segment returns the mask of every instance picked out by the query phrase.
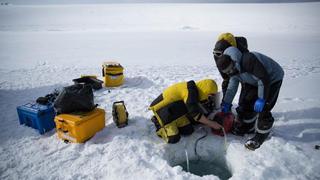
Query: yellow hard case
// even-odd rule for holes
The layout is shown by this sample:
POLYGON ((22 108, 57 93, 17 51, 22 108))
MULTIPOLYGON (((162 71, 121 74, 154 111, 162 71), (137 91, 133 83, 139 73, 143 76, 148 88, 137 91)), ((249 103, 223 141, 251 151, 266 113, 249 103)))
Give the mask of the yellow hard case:
POLYGON ((124 77, 123 72, 124 69, 119 63, 115 62, 104 62, 102 66, 102 74, 104 78, 104 86, 107 87, 116 87, 122 85, 124 81, 124 77))
POLYGON ((95 109, 89 112, 85 112, 69 114, 61 114, 56 116, 54 120, 55 121, 57 133, 59 138, 66 141, 71 142, 78 143, 82 143, 94 136, 96 132, 100 131, 101 130, 105 127, 105 112, 104 110, 99 108, 95 108, 95 109))

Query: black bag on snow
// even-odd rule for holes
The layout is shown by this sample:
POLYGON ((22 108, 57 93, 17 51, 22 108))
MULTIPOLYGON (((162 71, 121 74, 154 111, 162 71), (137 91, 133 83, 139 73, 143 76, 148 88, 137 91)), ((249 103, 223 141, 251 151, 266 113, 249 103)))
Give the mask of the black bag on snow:
POLYGON ((75 85, 68 86, 63 88, 63 89, 56 99, 54 103, 54 107, 56 110, 58 114, 65 113, 69 113, 79 111, 90 111, 94 109, 96 107, 94 103, 94 97, 92 89, 90 85, 75 84, 75 85))
POLYGON ((59 92, 56 88, 52 93, 45 95, 47 96, 42 97, 38 97, 36 101, 38 103, 44 105, 52 104, 55 100, 59 94, 59 92))
POLYGON ((85 84, 90 85, 91 85, 94 90, 97 90, 102 88, 102 83, 104 82, 100 80, 95 78, 89 77, 80 77, 82 78, 73 79, 73 82, 76 84, 82 84, 87 85, 85 84))

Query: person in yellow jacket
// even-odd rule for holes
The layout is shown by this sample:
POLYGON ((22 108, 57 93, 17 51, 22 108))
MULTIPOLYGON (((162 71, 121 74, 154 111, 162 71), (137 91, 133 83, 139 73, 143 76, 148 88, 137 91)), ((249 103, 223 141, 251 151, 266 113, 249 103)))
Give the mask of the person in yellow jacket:
POLYGON ((155 99, 150 105, 149 109, 153 111, 154 115, 151 119, 155 126, 157 135, 163 139, 168 143, 177 143, 180 139, 180 135, 187 135, 192 134, 194 130, 192 124, 194 122, 198 122, 206 125, 212 128, 219 130, 223 127, 216 122, 212 121, 207 118, 212 111, 215 107, 214 101, 214 97, 217 93, 218 89, 215 81, 210 79, 205 79, 200 81, 196 82, 192 80, 187 82, 181 82, 170 86, 164 90, 162 94, 155 99))

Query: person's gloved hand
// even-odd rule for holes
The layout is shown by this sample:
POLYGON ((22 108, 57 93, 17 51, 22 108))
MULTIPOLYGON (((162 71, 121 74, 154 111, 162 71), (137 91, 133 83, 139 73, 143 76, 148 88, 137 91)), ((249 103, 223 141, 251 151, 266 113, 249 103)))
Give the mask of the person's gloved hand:
POLYGON ((264 99, 258 98, 255 103, 254 107, 254 111, 258 112, 258 113, 262 112, 266 102, 264 99))
POLYGON ((232 111, 231 110, 231 108, 232 104, 223 102, 221 104, 221 111, 225 113, 232 111))

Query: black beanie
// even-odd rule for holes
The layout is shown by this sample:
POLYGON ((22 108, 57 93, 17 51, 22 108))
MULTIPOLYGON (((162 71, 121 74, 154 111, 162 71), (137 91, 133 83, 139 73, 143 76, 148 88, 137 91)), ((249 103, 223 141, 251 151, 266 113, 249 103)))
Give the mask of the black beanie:
POLYGON ((220 71, 224 70, 225 69, 233 62, 230 56, 228 55, 222 55, 221 57, 217 59, 217 66, 220 71))
POLYGON ((222 51, 222 52, 226 49, 231 46, 231 44, 224 40, 220 40, 216 42, 214 50, 217 51, 222 51))

